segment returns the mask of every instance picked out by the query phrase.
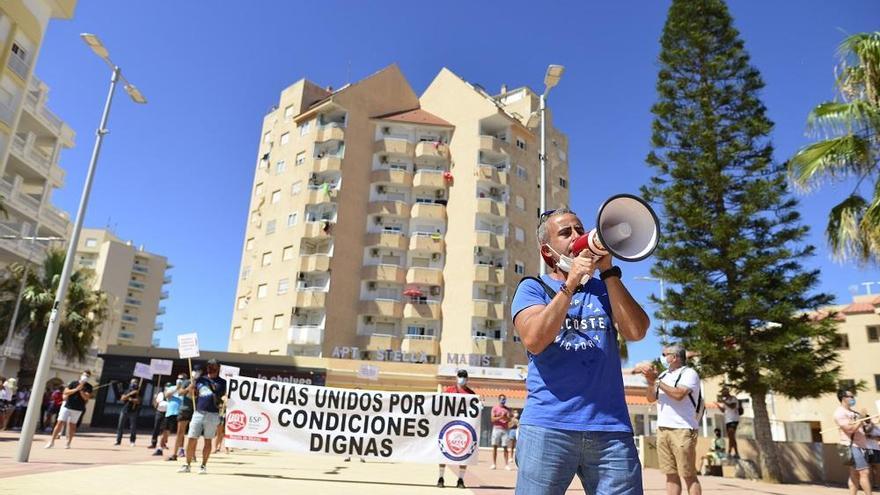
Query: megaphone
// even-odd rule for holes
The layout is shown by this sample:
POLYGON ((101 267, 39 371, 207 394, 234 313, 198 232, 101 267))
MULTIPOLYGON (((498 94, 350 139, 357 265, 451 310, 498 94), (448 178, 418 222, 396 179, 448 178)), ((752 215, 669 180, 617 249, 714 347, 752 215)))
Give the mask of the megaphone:
POLYGON ((652 208, 642 198, 628 194, 618 194, 606 200, 600 208, 597 217, 596 228, 574 241, 571 252, 573 257, 579 255, 585 248, 597 256, 611 255, 625 261, 640 261, 650 256, 658 244, 660 233, 658 218, 652 208))

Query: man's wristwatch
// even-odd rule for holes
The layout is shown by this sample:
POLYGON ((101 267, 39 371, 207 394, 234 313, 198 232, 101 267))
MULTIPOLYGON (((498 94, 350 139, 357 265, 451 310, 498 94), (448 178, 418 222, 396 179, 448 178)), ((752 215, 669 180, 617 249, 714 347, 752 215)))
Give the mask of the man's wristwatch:
POLYGON ((607 270, 600 272, 600 279, 603 281, 610 277, 615 277, 622 278, 622 272, 619 266, 613 266, 607 270))

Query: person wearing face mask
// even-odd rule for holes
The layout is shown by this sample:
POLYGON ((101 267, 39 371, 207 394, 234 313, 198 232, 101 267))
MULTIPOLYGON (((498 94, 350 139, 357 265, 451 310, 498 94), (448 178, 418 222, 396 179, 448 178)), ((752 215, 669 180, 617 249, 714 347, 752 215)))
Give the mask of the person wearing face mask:
POLYGON ((191 464, 195 457, 196 445, 199 437, 203 437, 203 443, 202 456, 199 474, 207 474, 206 466, 212 450, 212 441, 215 436, 220 422, 219 413, 223 398, 226 394, 226 380, 219 376, 220 364, 214 359, 210 359, 206 367, 206 376, 197 375, 187 391, 196 398, 196 407, 189 425, 189 429, 187 433, 186 462, 177 472, 182 473, 191 473, 191 464))
MULTIPOLYGON (((164 396, 166 400, 166 405, 162 427, 162 433, 158 455, 162 454, 164 449, 168 448, 168 441, 169 433, 177 433, 177 428, 178 416, 182 400, 178 393, 178 389, 181 385, 183 380, 179 375, 177 381, 173 382, 167 383, 164 389, 164 396)), ((176 457, 176 451, 172 451, 171 457, 176 457)))
POLYGON ((133 377, 126 392, 121 395, 120 399, 123 404, 120 410, 116 434, 115 446, 120 446, 126 422, 129 426, 130 432, 130 446, 134 447, 136 442, 137 430, 137 419, 141 405, 139 379, 133 377))
POLYGON ((870 475, 870 466, 866 455, 867 441, 863 426, 859 419, 860 415, 854 408, 856 401, 854 394, 849 390, 839 390, 837 394, 839 405, 833 414, 833 418, 840 431, 839 447, 846 453, 841 456, 849 467, 849 474, 848 485, 850 494, 856 495, 860 487, 867 495, 871 495, 872 489, 870 475))
POLYGON ((66 422, 67 428, 67 439, 65 448, 70 448, 71 444, 76 432, 77 427, 77 423, 85 410, 86 404, 91 398, 93 390, 92 386, 88 381, 91 375, 90 370, 84 370, 78 381, 71 381, 63 392, 64 403, 60 408, 55 426, 50 440, 44 448, 52 448, 56 439, 59 437, 66 422))
MULTIPOLYGON (((469 376, 467 371, 462 369, 457 372, 457 379, 455 385, 448 386, 443 389, 443 393, 474 394, 477 393, 467 386, 469 376)), ((458 480, 456 486, 458 488, 465 488, 464 477, 467 465, 460 465, 459 467, 458 480)), ((444 488, 445 484, 444 476, 446 465, 441 463, 439 466, 439 476, 437 484, 437 487, 444 488)))
MULTIPOLYGON (((190 381, 185 373, 180 373, 177 378, 176 384, 176 390, 173 396, 177 398, 178 402, 176 422, 176 430, 172 428, 171 432, 176 432, 175 444, 171 455, 165 460, 170 461, 175 461, 180 457, 185 457, 185 451, 183 447, 185 442, 185 437, 194 411, 192 398, 188 393, 190 381)), ((196 376, 194 371, 192 376, 196 376)))
POLYGON ((659 466, 666 476, 666 494, 671 495, 679 495, 682 490, 681 480, 683 479, 690 495, 700 495, 702 492, 696 469, 696 451, 700 412, 702 408, 702 401, 699 376, 694 369, 686 365, 686 351, 681 345, 671 345, 663 349, 661 360, 667 364, 667 370, 659 375, 653 366, 643 368, 641 372, 647 380, 646 397, 650 403, 658 402, 658 420, 657 447, 659 466))
POLYGON ((613 267, 610 255, 595 257, 587 248, 576 255, 571 251, 575 241, 585 233, 583 222, 570 210, 564 208, 543 213, 540 217, 537 232, 540 253, 550 270, 545 276, 524 278, 515 292, 511 306, 514 327, 526 349, 529 362, 526 384, 528 395, 520 420, 516 461, 518 469, 516 494, 564 494, 575 476, 579 477, 585 493, 593 495, 633 495, 642 493, 642 473, 625 398, 617 336, 631 342, 643 339, 650 323, 647 315, 622 284, 620 268, 613 267), (599 278, 591 277, 598 270, 599 278))
POLYGON ((506 405, 507 400, 505 394, 498 395, 498 403, 491 409, 491 420, 492 426, 491 441, 493 449, 493 462, 489 469, 493 470, 496 469, 497 459, 497 451, 499 446, 503 447, 503 452, 506 470, 510 470, 508 451, 508 428, 511 415, 510 409, 506 405))

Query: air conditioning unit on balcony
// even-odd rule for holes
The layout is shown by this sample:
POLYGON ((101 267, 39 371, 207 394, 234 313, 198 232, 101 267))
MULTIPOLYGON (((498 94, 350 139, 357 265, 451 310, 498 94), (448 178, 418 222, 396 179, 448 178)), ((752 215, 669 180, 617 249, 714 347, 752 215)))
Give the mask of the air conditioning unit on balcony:
POLYGON ((302 272, 298 272, 297 275, 297 279, 300 280, 304 280, 305 278, 305 274, 302 272))
POLYGON ((389 127, 383 127, 382 129, 382 133, 387 135, 391 133, 391 128, 389 127))
POLYGON ((379 160, 381 164, 387 164, 388 162, 388 157, 385 155, 381 155, 383 156, 380 156, 379 160))
POLYGON ((497 188, 493 187, 491 189, 490 187, 489 194, 495 196, 496 196, 499 194, 499 190, 497 188))
POLYGON ((439 261, 441 258, 441 254, 439 253, 436 253, 432 254, 432 260, 437 261, 439 261))
POLYGON ((380 216, 376 216, 374 221, 376 225, 381 225, 382 223, 382 217, 380 216))
POLYGON ((430 291, 431 295, 435 295, 434 296, 440 295, 441 289, 439 286, 432 286, 430 291))
POLYGON ((436 191, 435 196, 437 199, 441 199, 445 197, 445 190, 441 189, 440 189, 436 191))
POLYGON ((365 316, 364 319, 364 323, 369 325, 373 323, 373 317, 371 316, 365 316))
POLYGON ((375 291, 376 289, 376 283, 374 282, 368 282, 367 287, 369 291, 375 291))
POLYGON ((370 253, 371 257, 378 257, 379 255, 379 250, 374 248, 375 249, 371 249, 370 253))
POLYGON ((377 186, 377 193, 382 194, 384 194, 386 191, 386 187, 381 185, 379 186, 377 186))
POLYGON ((475 251, 476 255, 481 255, 483 254, 483 250, 482 247, 476 247, 475 251))

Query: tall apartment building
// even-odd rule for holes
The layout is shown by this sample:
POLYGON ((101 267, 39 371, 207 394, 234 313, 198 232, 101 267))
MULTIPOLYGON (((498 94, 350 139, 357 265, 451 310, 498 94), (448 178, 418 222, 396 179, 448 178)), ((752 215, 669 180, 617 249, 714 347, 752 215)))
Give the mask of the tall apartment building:
POLYGON ((145 251, 143 246, 137 247, 130 241, 122 241, 110 231, 99 229, 82 229, 76 253, 76 268, 91 269, 94 273, 94 287, 107 293, 110 312, 94 345, 103 352, 110 345, 152 346, 154 332, 162 330, 162 323, 157 321, 157 317, 165 314, 165 308, 160 305, 161 301, 168 298, 168 292, 164 286, 171 282, 171 276, 165 272, 172 267, 165 257, 145 251))
POLYGON ((0 117, 0 196, 9 215, 0 217, 0 267, 15 261, 41 262, 45 254, 45 242, 36 244, 12 238, 32 235, 35 231, 39 237, 66 238, 70 227, 69 215, 53 207, 50 200, 53 189, 62 187, 66 173, 58 166, 60 150, 74 146, 74 132, 59 118, 47 108, 48 87, 34 75, 33 71, 49 19, 71 19, 77 0, 9 0, 0 3, 0 117))
MULTIPOLYGON (((333 91, 303 79, 282 91, 277 107, 264 117, 229 342, 229 351, 435 363, 467 363, 478 366, 511 367, 527 362, 522 346, 514 340, 508 302, 521 276, 539 272, 535 230, 539 196, 539 129, 526 127, 538 106, 538 96, 527 87, 494 96, 443 68, 419 99, 395 64, 365 79, 333 91)), ((568 204, 567 137, 548 125, 548 207, 568 204)))

